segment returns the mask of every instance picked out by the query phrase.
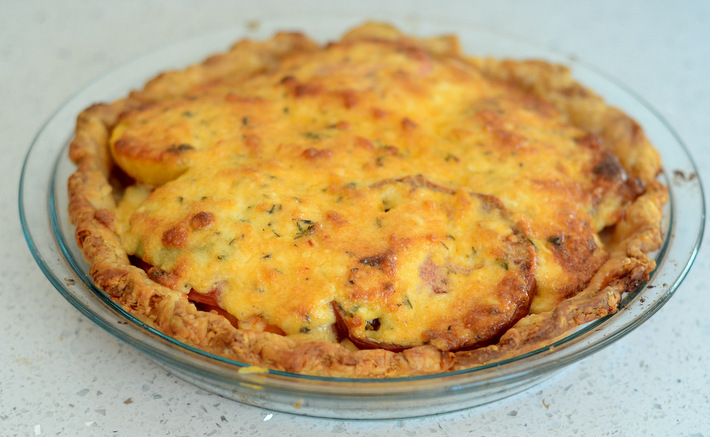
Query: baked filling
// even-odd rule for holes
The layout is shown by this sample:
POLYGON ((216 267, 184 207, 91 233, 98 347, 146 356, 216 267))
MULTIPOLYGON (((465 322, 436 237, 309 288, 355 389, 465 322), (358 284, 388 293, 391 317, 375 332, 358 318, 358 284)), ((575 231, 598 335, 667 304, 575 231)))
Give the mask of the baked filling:
POLYGON ((281 33, 266 42, 240 41, 229 51, 186 69, 163 73, 121 101, 91 106, 80 115, 70 155, 79 168, 69 181, 71 219, 95 283, 133 314, 175 339, 245 363, 300 373, 356 377, 389 377, 446 372, 512 357, 548 345, 579 325, 616 311, 623 293, 635 291, 655 266, 648 254, 661 244, 662 207, 668 194, 656 178, 661 169, 659 157, 636 122, 572 79, 567 68, 542 62, 472 58, 462 53, 455 37, 414 38, 382 23, 369 23, 348 32, 341 40, 321 46, 298 33, 281 33))

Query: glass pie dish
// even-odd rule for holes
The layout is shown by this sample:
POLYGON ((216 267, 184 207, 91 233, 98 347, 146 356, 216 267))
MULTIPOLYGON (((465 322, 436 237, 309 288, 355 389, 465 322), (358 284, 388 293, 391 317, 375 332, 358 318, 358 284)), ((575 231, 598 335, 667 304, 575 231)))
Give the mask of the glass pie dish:
POLYGON ((21 220, 26 239, 36 261, 49 280, 66 299, 92 321, 120 339, 140 350, 171 372, 200 387, 236 401, 280 411, 310 416, 351 419, 388 419, 443 413, 487 403, 529 388, 558 370, 585 357, 618 340, 651 317, 672 295, 685 277, 697 254, 704 226, 704 197, 695 166, 672 129, 644 102, 627 89, 595 70, 556 54, 490 33, 451 23, 392 22, 408 33, 422 35, 454 33, 460 37, 464 52, 478 56, 537 58, 570 66, 577 80, 595 91, 636 119, 661 153, 665 171, 660 178, 669 189, 670 200, 665 209, 663 246, 653 255, 658 265, 648 282, 625 297, 618 312, 580 327, 562 340, 515 358, 465 370, 436 375, 385 379, 355 379, 322 377, 259 369, 202 351, 162 334, 124 310, 93 284, 74 238, 74 229, 68 219, 66 181, 74 169, 67 152, 77 114, 91 103, 114 100, 139 87, 158 72, 194 63, 244 37, 263 39, 280 30, 299 30, 320 41, 332 40, 357 23, 337 18, 317 21, 288 17, 260 22, 258 26, 223 29, 176 43, 127 63, 88 86, 63 106, 40 131, 27 155, 20 182, 19 204, 21 220))

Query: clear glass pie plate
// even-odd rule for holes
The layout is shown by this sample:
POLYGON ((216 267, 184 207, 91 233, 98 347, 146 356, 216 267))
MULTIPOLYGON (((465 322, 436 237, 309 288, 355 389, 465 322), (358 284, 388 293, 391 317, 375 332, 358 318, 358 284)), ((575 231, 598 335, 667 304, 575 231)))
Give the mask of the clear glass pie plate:
POLYGON ((557 371, 615 342, 646 321, 672 296, 688 272, 697 254, 703 233, 705 216, 704 196, 694 163, 675 133, 657 113, 628 89, 596 70, 549 51, 462 24, 390 20, 407 33, 424 36, 454 33, 460 37, 464 50, 470 55, 522 58, 538 58, 571 66, 576 79, 594 90, 638 120, 662 155, 665 171, 660 177, 670 190, 670 203, 666 206, 664 244, 654 255, 658 264, 649 282, 625 298, 619 312, 583 326, 567 337, 549 346, 516 358, 463 371, 430 376, 378 380, 317 377, 273 371, 262 373, 245 372, 243 364, 201 351, 166 336, 146 325, 112 302, 104 292, 94 286, 74 239, 74 230, 68 219, 66 181, 75 168, 68 158, 67 151, 78 112, 95 102, 116 100, 163 70, 183 67, 229 47, 234 41, 246 37, 263 40, 279 30, 299 30, 318 40, 325 41, 337 38, 346 30, 358 24, 354 19, 333 17, 326 19, 283 17, 216 31, 181 41, 127 63, 89 85, 59 109, 38 134, 27 155, 20 182, 19 203, 21 220, 26 239, 36 261, 53 286, 74 306, 97 325, 146 354, 169 371, 202 388, 240 402, 280 411, 309 416, 355 419, 384 419, 428 415, 468 408, 500 399, 531 387, 557 371))

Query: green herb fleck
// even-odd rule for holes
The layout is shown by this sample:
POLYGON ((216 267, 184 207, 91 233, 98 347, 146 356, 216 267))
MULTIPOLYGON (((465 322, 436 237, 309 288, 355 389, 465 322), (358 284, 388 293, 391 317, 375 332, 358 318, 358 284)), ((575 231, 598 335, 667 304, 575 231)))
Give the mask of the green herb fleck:
POLYGON ((537 247, 534 241, 528 236, 526 236, 527 239, 536 250, 537 248, 537 247))
POLYGON ((309 132, 305 132, 302 134, 305 138, 313 140, 320 140, 321 136, 317 133, 308 131, 309 132))
POLYGON ((315 227, 316 223, 310 220, 302 219, 292 219, 295 220, 298 231, 294 239, 298 239, 311 234, 315 231, 315 227))
POLYGON ((184 143, 180 144, 173 144, 169 146, 168 151, 168 152, 173 153, 179 153, 195 149, 192 145, 184 143))
POLYGON ((446 155, 445 160, 447 162, 460 162, 460 159, 456 156, 450 153, 446 155))

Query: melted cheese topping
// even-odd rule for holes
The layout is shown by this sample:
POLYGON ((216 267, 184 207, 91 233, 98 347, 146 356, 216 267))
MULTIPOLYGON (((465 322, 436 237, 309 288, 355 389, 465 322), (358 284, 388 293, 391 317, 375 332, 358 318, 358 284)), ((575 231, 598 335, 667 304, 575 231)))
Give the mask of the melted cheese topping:
POLYGON ((239 80, 202 84, 189 94, 156 102, 125 112, 112 132, 111 149, 115 162, 137 182, 126 193, 117 215, 117 230, 127 251, 151 266, 148 275, 162 284, 189 294, 194 300, 227 310, 241 327, 337 341, 345 335, 358 346, 397 349, 429 343, 448 351, 490 342, 528 312, 544 312, 583 287, 607 256, 597 232, 618 220, 617 208, 624 199, 624 183, 620 165, 600 147, 596 138, 568 123, 552 106, 505 83, 490 80, 463 57, 437 45, 406 38, 359 37, 355 35, 317 51, 295 52, 267 71, 239 80))

